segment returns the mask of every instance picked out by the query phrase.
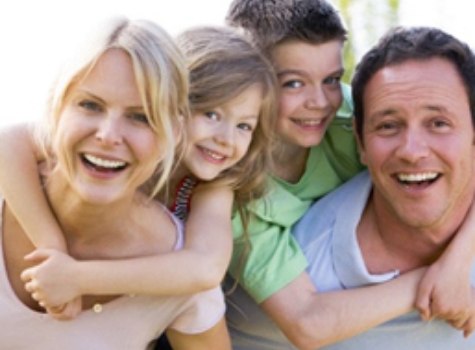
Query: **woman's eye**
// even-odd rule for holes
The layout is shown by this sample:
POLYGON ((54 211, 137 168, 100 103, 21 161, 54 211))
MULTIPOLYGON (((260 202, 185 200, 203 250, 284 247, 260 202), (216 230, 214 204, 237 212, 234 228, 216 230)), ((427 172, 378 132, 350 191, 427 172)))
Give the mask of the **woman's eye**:
POLYGON ((89 111, 100 112, 102 111, 102 107, 96 102, 89 100, 82 100, 84 101, 80 101, 78 104, 80 107, 89 111))
POLYGON ((130 113, 130 118, 135 121, 137 121, 148 125, 149 124, 149 120, 146 115, 147 114, 141 113, 132 113, 131 115, 130 113))

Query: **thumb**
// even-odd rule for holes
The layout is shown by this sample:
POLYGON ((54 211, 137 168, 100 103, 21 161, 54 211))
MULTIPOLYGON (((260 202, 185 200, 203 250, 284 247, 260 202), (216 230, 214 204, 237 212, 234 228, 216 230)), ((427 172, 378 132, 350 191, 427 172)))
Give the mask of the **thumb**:
POLYGON ((418 310, 420 314, 422 319, 425 321, 429 321, 431 318, 431 311, 430 307, 431 301, 431 289, 427 287, 424 283, 421 283, 421 284, 417 293, 415 302, 415 306, 418 310))
POLYGON ((23 257, 27 261, 32 262, 37 264, 47 259, 51 254, 50 250, 48 249, 37 249, 23 257))

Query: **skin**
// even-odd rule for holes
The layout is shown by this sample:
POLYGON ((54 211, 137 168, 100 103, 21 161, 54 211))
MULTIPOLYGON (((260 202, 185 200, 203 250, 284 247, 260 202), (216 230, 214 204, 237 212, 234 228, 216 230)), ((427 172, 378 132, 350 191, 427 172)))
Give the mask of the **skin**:
MULTIPOLYGON (((419 276, 417 271, 399 277, 394 287, 387 284, 374 287, 355 290, 346 290, 341 293, 319 293, 306 272, 261 303, 261 307, 276 323, 292 343, 300 349, 314 349, 349 337, 369 329, 385 321, 398 316, 412 309, 419 276), (374 300, 383 300, 387 297, 391 302, 381 303, 374 307, 374 300), (362 306, 359 311, 356 305, 362 306), (367 313, 370 309, 375 313, 367 313), (292 300, 291 306, 287 300, 292 300), (376 289, 380 287, 389 289, 376 289)), ((272 52, 272 59, 278 73, 281 87, 280 95, 279 134, 284 146, 277 163, 277 175, 290 182, 297 182, 303 174, 308 154, 308 148, 320 143, 328 125, 341 103, 341 92, 339 86, 339 79, 343 73, 341 55, 342 43, 337 41, 321 45, 312 45, 301 42, 285 42, 276 46, 272 52), (324 120, 323 124, 307 128, 295 121, 302 118, 312 120, 324 120)), ((439 316, 448 318, 454 316, 453 309, 439 316)), ((467 325, 469 329, 474 325, 467 325)), ((439 73, 434 75, 443 76, 439 73)))
POLYGON ((262 89, 260 85, 252 85, 241 93, 213 110, 194 114, 187 126, 187 134, 190 145, 182 163, 189 173, 202 180, 207 181, 215 179, 221 172, 232 167, 242 159, 247 152, 252 140, 253 132, 257 125, 262 101, 262 89))
POLYGON ((58 164, 65 167, 64 171, 77 178, 72 179, 77 193, 86 200, 111 202, 115 197, 122 198, 124 189, 132 192, 149 178, 156 166, 156 160, 160 158, 157 136, 152 132, 144 113, 133 73, 130 69, 120 75, 113 72, 122 71, 120 67, 130 65, 129 58, 121 50, 111 50, 106 53, 83 82, 73 88, 66 101, 65 107, 58 125, 59 135, 54 141, 54 146, 57 152, 63 149, 71 149, 71 155, 73 172, 67 168, 66 161, 58 164), (110 171, 97 171, 94 165, 106 165, 110 171), (138 164, 148 164, 139 171, 131 171, 138 164), (104 146, 100 148, 94 147, 95 140, 102 142, 104 146), (125 139, 122 135, 130 130, 131 135, 125 139), (104 194, 104 183, 109 189, 109 193, 104 194), (86 137, 98 129, 93 138, 86 137))
POLYGON ((339 40, 335 40, 322 44, 310 44, 299 41, 287 41, 277 45, 271 52, 272 61, 277 74, 280 87, 279 102, 279 115, 277 125, 277 133, 282 145, 277 155, 277 176, 291 182, 296 182, 303 173, 308 154, 309 148, 319 144, 342 102, 342 95, 340 85, 340 80, 343 74, 342 50, 343 42, 339 40))
MULTIPOLYGON (((43 251, 27 257, 35 261, 47 258, 52 263, 35 267, 33 272, 27 270, 24 274, 41 273, 36 289, 40 289, 44 295, 43 300, 46 306, 57 307, 81 295, 90 294, 107 295, 125 293, 170 295, 191 293, 215 287, 220 283, 230 257, 232 247, 231 234, 231 217, 233 198, 233 191, 226 187, 204 183, 197 186, 193 194, 190 211, 186 226, 186 239, 184 249, 170 254, 155 255, 138 259, 118 261, 86 261, 78 263, 66 255, 54 250, 43 251), (206 232, 208 239, 202 240, 201 232, 206 232), (166 276, 170 276, 170 281, 166 283, 166 276)), ((248 150, 261 108, 261 86, 253 85, 231 100, 211 111, 193 116, 188 127, 190 146, 180 171, 173 177, 177 180, 191 174, 203 180, 212 180, 222 172, 240 161, 248 150), (214 158, 208 153, 202 151, 204 147, 214 150, 214 158), (219 151, 228 157, 216 160, 219 151)))
MULTIPOLYGON (((368 167, 375 185, 373 196, 375 214, 378 219, 377 227, 392 225, 402 232, 397 235, 391 230, 378 230, 386 247, 392 247, 393 253, 413 257, 405 262, 410 266, 402 266, 402 272, 419 262, 430 261, 434 256, 434 249, 444 248, 462 221, 473 199, 474 136, 472 120, 466 91, 454 66, 439 57, 424 61, 409 61, 399 65, 384 68, 371 79, 365 91, 364 100, 366 108, 361 159, 368 167), (414 236, 419 238, 414 243, 414 236)), ((374 262, 368 266, 380 266, 378 255, 374 255, 374 262)), ((380 254, 384 256, 389 252, 383 248, 380 254)))
POLYGON ((473 293, 466 281, 470 280, 470 263, 473 259, 473 209, 472 202, 474 187, 473 179, 474 167, 474 139, 473 124, 466 90, 456 68, 449 62, 439 57, 422 61, 407 61, 401 64, 387 67, 376 73, 368 84, 364 94, 365 118, 361 148, 362 160, 366 163, 375 183, 372 200, 366 211, 358 231, 358 237, 368 269, 373 272, 397 269, 404 271, 435 261, 451 241, 444 255, 429 270, 431 281, 425 281, 417 301, 425 319, 435 316, 446 320, 455 327, 463 330, 466 337, 473 331, 473 293), (442 277, 451 288, 447 291, 439 281, 442 277))
MULTIPOLYGON (((149 126, 141 107, 141 101, 129 56, 121 50, 111 49, 101 56, 97 64, 86 78, 71 88, 62 113, 55 145, 59 154, 56 180, 48 185, 49 198, 65 231, 65 238, 72 257, 83 259, 115 259, 169 252, 174 249, 176 237, 168 233, 175 232, 176 228, 163 208, 156 202, 147 202, 146 196, 136 189, 152 175, 161 150, 157 145, 158 137, 149 126), (64 160, 68 158, 72 159, 72 168, 64 160), (151 229, 158 226, 162 227, 159 231, 151 229), (61 152, 69 156, 64 157, 61 152)), ((231 348, 223 319, 208 331, 192 335, 175 332, 170 340, 176 349, 188 349, 231 348)), ((21 277, 25 285, 25 291, 31 293, 32 300, 43 300, 42 290, 38 288, 37 280, 43 271, 38 267, 52 263, 49 255, 41 256, 41 251, 33 260, 41 260, 40 264, 23 272, 21 277)), ((83 296, 83 308, 90 308, 95 302, 111 300, 111 296, 83 296)), ((33 248, 25 234, 16 236, 28 243, 19 246, 28 246, 24 253, 33 248)), ((26 268, 30 262, 23 260, 22 254, 16 254, 24 263, 19 268, 26 268)), ((19 291, 20 284, 15 283, 19 291)))

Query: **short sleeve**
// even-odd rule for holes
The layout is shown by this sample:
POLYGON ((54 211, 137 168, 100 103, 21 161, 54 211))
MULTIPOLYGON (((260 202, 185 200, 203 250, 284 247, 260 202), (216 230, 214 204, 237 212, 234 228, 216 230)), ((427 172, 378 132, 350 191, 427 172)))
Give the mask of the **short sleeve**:
POLYGON ((225 308, 224 296, 220 287, 215 288, 188 296, 185 297, 189 299, 184 304, 181 311, 178 316, 168 327, 183 333, 192 334, 200 333, 206 331, 216 325, 220 319, 224 316, 225 308))
POLYGON ((258 206, 251 210, 251 219, 247 230, 248 234, 244 235, 244 229, 238 214, 233 219, 234 244, 233 257, 229 269, 229 273, 256 302, 260 303, 298 277, 307 268, 307 261, 299 245, 291 233, 291 227, 303 214, 310 204, 302 202, 286 191, 277 186, 277 192, 272 193, 270 197, 261 200, 258 206))

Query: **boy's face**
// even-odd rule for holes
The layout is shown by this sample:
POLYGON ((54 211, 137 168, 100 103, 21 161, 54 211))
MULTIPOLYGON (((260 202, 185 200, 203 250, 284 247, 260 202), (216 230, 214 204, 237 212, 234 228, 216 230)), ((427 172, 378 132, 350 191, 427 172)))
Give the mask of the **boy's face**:
POLYGON ((271 52, 272 60, 277 73, 280 88, 279 97, 279 114, 277 131, 282 141, 294 145, 307 148, 317 145, 321 142, 327 128, 341 104, 342 100, 340 81, 343 74, 342 51, 343 41, 336 40, 321 44, 312 44, 295 40, 278 44, 271 52))

